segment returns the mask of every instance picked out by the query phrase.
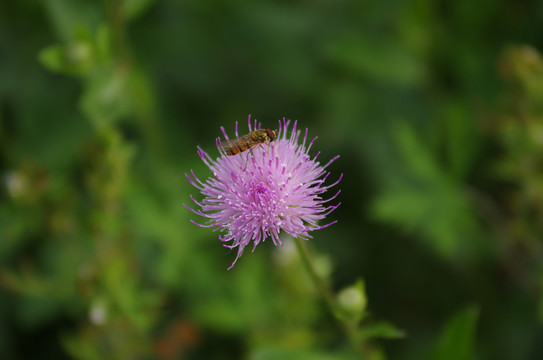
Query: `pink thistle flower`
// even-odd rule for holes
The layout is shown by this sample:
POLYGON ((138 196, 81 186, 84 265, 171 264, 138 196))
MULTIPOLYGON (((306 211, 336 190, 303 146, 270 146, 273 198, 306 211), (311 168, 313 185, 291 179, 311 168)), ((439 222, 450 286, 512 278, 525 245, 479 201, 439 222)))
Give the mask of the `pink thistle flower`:
MULTIPOLYGON (((216 142, 221 156, 214 161, 202 148, 198 147, 198 154, 214 175, 202 183, 191 169, 192 177, 186 174, 187 180, 205 196, 200 203, 190 194, 191 200, 200 208, 195 210, 184 204, 189 210, 208 219, 207 224, 200 224, 192 220, 191 222, 201 227, 211 227, 224 233, 218 237, 227 248, 233 249, 237 247, 237 256, 229 269, 231 269, 242 254, 245 247, 253 240, 253 252, 257 245, 270 237, 275 245, 283 245, 279 236, 282 230, 291 236, 306 239, 311 238, 310 232, 322 229, 337 222, 333 221, 325 225, 318 225, 318 221, 323 219, 342 203, 329 206, 325 204, 336 198, 341 190, 337 191, 333 196, 325 200, 321 197, 327 190, 340 182, 343 174, 332 185, 323 185, 330 173, 325 169, 340 156, 333 157, 324 167, 317 161, 320 151, 312 159, 308 153, 317 137, 312 140, 306 148, 307 128, 302 143, 298 143, 300 134, 295 120, 290 136, 286 137, 290 121, 283 120, 279 125, 279 131, 274 141, 256 146, 250 151, 245 151, 229 157, 222 148, 220 137, 216 142)), ((261 124, 255 121, 252 128, 250 115, 248 123, 250 132, 261 128, 261 124)), ((225 130, 221 127, 224 138, 229 140, 225 130)), ((239 137, 236 122, 235 135, 239 137)))

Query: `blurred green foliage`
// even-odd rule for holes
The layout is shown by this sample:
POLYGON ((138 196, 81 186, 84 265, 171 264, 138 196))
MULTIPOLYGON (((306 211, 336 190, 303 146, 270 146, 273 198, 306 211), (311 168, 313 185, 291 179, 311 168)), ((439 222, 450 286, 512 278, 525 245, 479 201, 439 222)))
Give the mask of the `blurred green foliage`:
POLYGON ((435 1, 362 1, 350 0, 278 1, 27 0, 0 2, 0 359, 352 359, 539 359, 543 357, 543 36, 543 3, 535 0, 435 1), (284 249, 265 244, 244 255, 233 270, 225 271, 235 255, 221 247, 216 233, 191 225, 191 214, 181 204, 198 193, 183 177, 192 168, 202 179, 210 174, 194 152, 197 143, 212 153, 221 124, 231 133, 236 120, 243 126, 249 113, 267 125, 286 115, 320 137, 315 146, 326 160, 339 153, 342 157, 330 167, 333 175, 343 172, 341 207, 331 215, 340 223, 317 233, 310 244, 319 270, 345 306, 356 301, 343 320, 353 319, 354 339, 361 344, 362 354, 356 353, 323 302, 288 238, 284 249))

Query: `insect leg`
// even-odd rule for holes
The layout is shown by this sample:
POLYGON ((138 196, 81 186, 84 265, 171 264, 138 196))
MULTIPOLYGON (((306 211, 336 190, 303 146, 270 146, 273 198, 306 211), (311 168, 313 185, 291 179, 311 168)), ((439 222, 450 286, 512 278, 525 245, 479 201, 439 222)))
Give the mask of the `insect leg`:
MULTIPOLYGON (((247 154, 245 167, 244 167, 243 171, 245 171, 247 167, 248 161, 250 156, 254 158, 253 148, 255 147, 250 147, 249 150, 250 155, 248 154, 247 154)), ((256 145, 259 146, 263 144, 261 144, 256 145)))

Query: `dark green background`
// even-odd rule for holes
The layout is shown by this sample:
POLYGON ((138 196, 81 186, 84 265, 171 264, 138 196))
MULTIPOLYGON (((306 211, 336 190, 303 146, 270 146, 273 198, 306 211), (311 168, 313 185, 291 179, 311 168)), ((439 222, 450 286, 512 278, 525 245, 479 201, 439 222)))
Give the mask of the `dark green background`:
POLYGON ((269 241, 244 254, 232 270, 225 271, 236 255, 221 246, 216 233, 191 225, 192 215, 181 204, 201 197, 183 176, 192 168, 201 179, 211 175, 195 153, 198 144, 216 157, 215 140, 222 125, 232 134, 236 120, 245 130, 248 113, 270 128, 286 116, 319 138, 312 151, 324 162, 339 153, 342 157, 330 167, 334 179, 343 172, 341 207, 328 217, 338 224, 315 233, 311 244, 335 291, 364 278, 368 300, 368 323, 388 320, 407 335, 400 339, 378 339, 366 343, 368 359, 538 359, 543 357, 543 300, 543 63, 537 50, 543 47, 543 3, 535 0, 381 1, 331 0, 280 1, 27 0, 0 2, 0 359, 347 359, 351 354, 333 318, 288 249, 278 252, 269 241), (105 312, 105 321, 92 322, 93 311, 105 312))

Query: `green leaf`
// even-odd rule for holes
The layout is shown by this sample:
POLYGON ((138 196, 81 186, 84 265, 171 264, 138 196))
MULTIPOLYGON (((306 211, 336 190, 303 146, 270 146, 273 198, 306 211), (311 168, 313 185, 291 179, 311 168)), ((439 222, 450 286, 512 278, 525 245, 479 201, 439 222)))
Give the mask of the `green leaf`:
POLYGON ((455 181, 453 176, 437 162, 430 148, 424 145, 424 141, 418 136, 410 126, 401 123, 395 130, 396 144, 398 148, 398 163, 392 174, 386 174, 382 192, 375 202, 373 209, 375 216, 382 220, 398 223, 408 231, 415 231, 424 235, 423 239, 435 250, 443 256, 452 257, 473 253, 479 250, 476 246, 483 246, 472 206, 460 182, 455 181))
POLYGON ((360 359, 359 355, 349 352, 325 353, 321 351, 317 352, 309 349, 297 349, 275 348, 271 347, 269 348, 263 348, 253 351, 249 357, 250 360, 349 360, 360 359))
POLYGON ((41 50, 38 56, 39 60, 43 66, 52 71, 61 72, 64 66, 63 55, 62 47, 58 46, 50 46, 42 50, 41 50))
POLYGON ((438 340, 436 351, 433 360, 465 360, 474 358, 474 350, 475 330, 479 312, 478 307, 471 306, 458 312, 450 319, 438 340))
POLYGON ((376 78, 377 80, 395 84, 402 86, 412 86, 418 84, 421 80, 423 76, 423 70, 421 64, 409 48, 405 44, 394 41, 388 41, 376 40, 364 37, 350 36, 340 37, 327 45, 325 49, 326 55, 340 66, 348 69, 355 73, 376 78))
POLYGON ((357 335, 357 339, 360 341, 376 338, 396 339, 405 337, 405 332, 399 329, 391 323, 385 322, 380 322, 366 326, 365 326, 358 331, 357 335))
POLYGON ((70 75, 84 75, 91 69, 94 64, 94 58, 92 46, 88 41, 76 41, 65 46, 55 45, 47 47, 40 51, 38 55, 38 59, 42 65, 50 71, 62 73, 70 75))
POLYGON ((127 19, 134 19, 141 15, 145 13, 145 12, 156 0, 125 0, 122 4, 122 10, 127 19))

